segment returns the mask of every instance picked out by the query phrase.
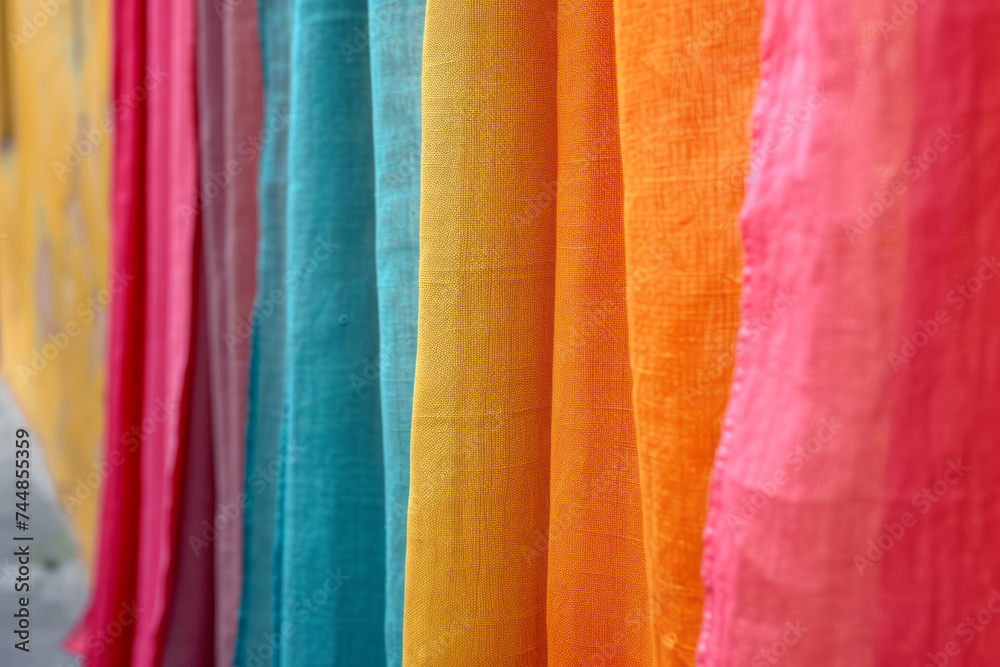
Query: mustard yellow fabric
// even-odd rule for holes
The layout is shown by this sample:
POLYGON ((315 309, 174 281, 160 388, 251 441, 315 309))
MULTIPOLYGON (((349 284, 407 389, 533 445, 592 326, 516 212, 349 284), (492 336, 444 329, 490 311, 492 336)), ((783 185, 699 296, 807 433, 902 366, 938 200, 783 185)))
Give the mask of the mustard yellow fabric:
POLYGON ((427 3, 422 98, 421 210, 418 345, 411 450, 411 467, 405 595, 403 665, 453 667, 520 665, 527 667, 546 666, 546 557, 528 559, 522 552, 547 530, 556 208, 549 203, 518 228, 528 198, 543 196, 556 180, 556 33, 545 12, 555 12, 556 0, 502 0, 461 2, 433 0, 427 3))
POLYGON ((108 276, 109 161, 115 110, 121 107, 109 105, 110 47, 109 1, 46 3, 24 0, 2 3, 3 37, 0 72, 0 127, 6 134, 0 160, 0 317, 0 356, 4 378, 26 413, 33 436, 44 446, 46 463, 79 540, 84 561, 91 564, 99 488, 106 475, 100 461, 103 416, 105 339, 103 335, 109 304, 127 276, 108 276))

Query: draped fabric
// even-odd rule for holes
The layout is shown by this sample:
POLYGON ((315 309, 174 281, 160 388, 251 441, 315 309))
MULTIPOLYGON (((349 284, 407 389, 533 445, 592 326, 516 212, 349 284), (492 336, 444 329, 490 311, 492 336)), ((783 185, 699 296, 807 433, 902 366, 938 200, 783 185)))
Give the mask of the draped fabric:
POLYGON ((999 626, 991 622, 998 571, 995 493, 1000 477, 996 447, 998 362, 997 216, 1000 212, 998 133, 1000 7, 984 0, 961 0, 945 3, 802 3, 778 0, 766 4, 761 92, 754 113, 754 155, 760 154, 742 215, 747 264, 741 345, 727 420, 712 481, 712 502, 704 568, 707 595, 700 665, 770 664, 781 658, 790 664, 870 666, 912 664, 982 665, 995 661, 999 626))
MULTIPOLYGON (((550 509, 547 535, 537 536, 523 553, 525 559, 548 561, 546 607, 549 667, 603 664, 642 667, 652 664, 638 463, 632 399, 626 295, 627 291, 622 179, 615 60, 614 6, 611 0, 589 0, 559 14, 556 23, 558 46, 557 118, 558 126, 558 172, 554 190, 548 183, 534 205, 556 209, 554 340, 552 366, 550 509)), ((518 219, 517 238, 529 238, 536 221, 530 213, 518 219)))
POLYGON ((187 446, 178 463, 182 483, 180 487, 177 514, 177 539, 172 556, 174 571, 164 622, 164 645, 162 663, 164 667, 208 666, 214 663, 216 600, 214 582, 214 542, 191 540, 214 521, 216 493, 214 475, 210 356, 207 287, 204 271, 199 267, 197 272, 196 331, 192 347, 190 365, 191 371, 190 409, 186 436, 187 446))
POLYGON ((256 264, 257 274, 248 381, 244 492, 245 506, 243 561, 244 566, 238 637, 234 662, 237 667, 272 665, 274 650, 272 642, 272 607, 277 601, 272 596, 279 456, 283 402, 287 284, 285 250, 286 246, 287 154, 288 148, 291 0, 261 0, 258 5, 264 112, 259 163, 258 197, 259 241, 256 264))
POLYGON ((364 0, 304 0, 293 3, 290 92, 292 114, 288 140, 287 245, 288 296, 285 353, 285 418, 278 526, 276 533, 280 592, 272 628, 281 633, 276 665, 377 665, 385 662, 385 501, 380 399, 378 391, 356 392, 349 378, 379 356, 375 247, 375 212, 370 63, 367 49, 347 60, 338 46, 366 28, 369 8, 364 0))
MULTIPOLYGON (((351 377, 356 394, 380 390, 385 484, 386 539, 385 622, 386 664, 390 667, 401 666, 406 542, 406 518, 409 487, 410 438, 416 353, 419 250, 420 155, 421 128, 420 115, 422 55, 425 0, 374 0, 369 4, 368 23, 370 38, 373 137, 375 169, 377 290, 380 346, 377 359, 369 361, 351 377)), ((345 57, 354 60, 363 44, 356 39, 342 47, 345 57)))
POLYGON ((148 90, 149 113, 145 140, 150 154, 159 157, 146 163, 145 221, 146 225, 145 266, 147 270, 143 394, 143 419, 158 423, 141 447, 140 508, 136 607, 144 610, 136 615, 131 664, 137 667, 158 665, 162 655, 167 604, 172 579, 178 492, 181 483, 178 464, 187 441, 182 435, 187 422, 188 376, 192 336, 197 218, 184 213, 196 204, 198 189, 195 58, 196 42, 194 4, 150 2, 147 6, 148 67, 169 72, 163 83, 148 90))
POLYGON ((757 86, 761 2, 654 2, 650 0, 616 0, 617 64, 625 200, 624 209, 628 263, 628 325, 634 388, 633 400, 642 484, 645 547, 654 665, 692 665, 702 615, 701 540, 707 505, 708 481, 729 392, 739 317, 741 250, 737 222, 749 149, 748 117, 757 86))
POLYGON ((556 11, 556 0, 455 3, 448 0, 431 0, 427 6, 424 49, 418 348, 411 448, 411 481, 408 518, 403 665, 546 665, 546 555, 527 559, 522 551, 548 530, 548 491, 552 388, 553 295, 555 266, 555 206, 540 207, 530 223, 517 227, 527 199, 542 196, 557 178, 556 89, 556 32, 546 15, 556 11))
MULTIPOLYGON (((65 643, 68 649, 83 655, 88 665, 98 667, 128 663, 135 624, 124 626, 120 637, 109 643, 103 631, 136 597, 138 557, 139 507, 135 499, 139 497, 140 446, 149 436, 143 422, 143 393, 146 290, 145 253, 145 168, 148 151, 142 139, 149 106, 139 101, 129 112, 116 119, 111 176, 115 191, 111 203, 111 269, 134 277, 110 305, 108 344, 108 378, 105 459, 108 469, 102 491, 92 600, 85 614, 65 643)), ((116 99, 142 86, 147 70, 145 21, 146 9, 142 0, 116 0, 114 4, 114 50, 112 86, 116 99)))
POLYGON ((215 560, 216 662, 225 667, 232 664, 242 583, 244 480, 247 367, 249 357, 257 243, 257 158, 263 138, 261 126, 261 68, 256 12, 252 2, 221 5, 213 0, 199 1, 199 114, 201 169, 198 203, 203 219, 212 390, 211 395, 216 506, 208 521, 211 530, 199 530, 196 540, 210 541, 215 560))

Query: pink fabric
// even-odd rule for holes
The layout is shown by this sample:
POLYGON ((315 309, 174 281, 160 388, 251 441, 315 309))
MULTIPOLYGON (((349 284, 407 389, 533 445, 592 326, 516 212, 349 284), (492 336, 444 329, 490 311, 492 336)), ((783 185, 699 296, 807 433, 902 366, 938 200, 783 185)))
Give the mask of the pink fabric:
POLYGON ((1000 505, 995 501, 1000 485, 999 412, 995 405, 1000 388, 1000 189, 1000 7, 994 0, 871 0, 866 2, 775 0, 766 2, 761 89, 754 116, 754 157, 742 219, 746 252, 742 323, 733 389, 713 477, 703 571, 707 597, 697 662, 715 667, 771 665, 847 666, 995 664, 1000 650, 1000 505))
POLYGON ((110 316, 105 464, 107 468, 103 490, 95 578, 90 608, 66 642, 67 650, 84 655, 86 665, 93 667, 128 664, 134 627, 132 623, 121 624, 121 634, 114 638, 108 632, 113 622, 135 607, 138 528, 138 508, 141 431, 135 432, 142 424, 142 393, 135 390, 143 384, 145 281, 144 170, 146 154, 142 133, 146 116, 146 105, 135 92, 156 86, 160 76, 146 68, 145 8, 142 0, 114 0, 114 46, 113 99, 132 102, 115 107, 113 147, 111 217, 111 269, 133 277, 110 304, 110 316))
POLYGON ((204 276, 199 275, 196 331, 196 343, 192 350, 191 363, 190 409, 186 443, 179 460, 182 482, 178 504, 178 529, 174 557, 174 581, 171 589, 165 631, 162 667, 209 667, 214 664, 215 600, 213 581, 213 545, 211 541, 201 539, 205 524, 213 521, 215 511, 209 344, 204 276))
POLYGON ((262 70, 255 3, 244 2, 233 5, 230 11, 222 11, 223 111, 223 157, 233 181, 224 189, 223 232, 224 245, 216 250, 223 272, 221 281, 212 286, 213 291, 222 291, 223 327, 211 337, 214 373, 226 374, 226 393, 213 397, 214 419, 224 424, 215 447, 216 459, 217 516, 226 518, 226 528, 220 532, 215 551, 216 573, 216 662, 219 667, 231 667, 233 660, 243 575, 243 507, 247 384, 250 344, 250 323, 256 283, 257 225, 257 158, 262 142, 262 70))
POLYGON ((196 217, 184 213, 197 202, 198 182, 195 77, 195 29, 194 2, 147 1, 147 23, 150 66, 169 73, 162 83, 149 91, 148 151, 151 158, 146 169, 147 205, 147 249, 146 374, 144 380, 144 418, 153 419, 157 425, 142 447, 138 589, 137 602, 142 612, 137 616, 131 666, 150 667, 160 664, 171 581, 180 477, 178 463, 186 430, 188 369, 192 342, 196 217), (180 406, 163 420, 159 404, 180 406))

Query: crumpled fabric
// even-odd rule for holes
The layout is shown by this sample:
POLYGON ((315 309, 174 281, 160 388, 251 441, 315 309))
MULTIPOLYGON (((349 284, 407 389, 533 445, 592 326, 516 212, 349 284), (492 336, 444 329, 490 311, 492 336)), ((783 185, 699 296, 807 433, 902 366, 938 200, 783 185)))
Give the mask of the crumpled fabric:
POLYGON ((930 2, 775 1, 765 5, 761 86, 753 117, 754 149, 742 219, 746 257, 737 368, 713 477, 704 566, 706 600, 698 659, 705 666, 784 664, 862 667, 888 665, 981 665, 994 663, 1000 644, 996 584, 999 572, 996 494, 1000 478, 995 397, 1000 386, 998 251, 1000 72, 1000 6, 985 0, 930 2))

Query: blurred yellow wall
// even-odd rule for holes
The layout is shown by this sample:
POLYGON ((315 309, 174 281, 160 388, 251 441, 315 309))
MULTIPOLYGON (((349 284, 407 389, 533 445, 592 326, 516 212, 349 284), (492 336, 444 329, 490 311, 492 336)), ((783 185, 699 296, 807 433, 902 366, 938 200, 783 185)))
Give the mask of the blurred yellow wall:
POLYGON ((108 320, 109 284, 109 158, 111 149, 109 87, 111 69, 109 0, 2 0, 3 42, 0 70, 0 132, 4 133, 0 173, 0 369, 27 416, 32 435, 44 445, 47 464, 80 543, 82 557, 89 567, 92 561, 99 488, 107 472, 99 465, 103 423, 105 332, 108 320))

